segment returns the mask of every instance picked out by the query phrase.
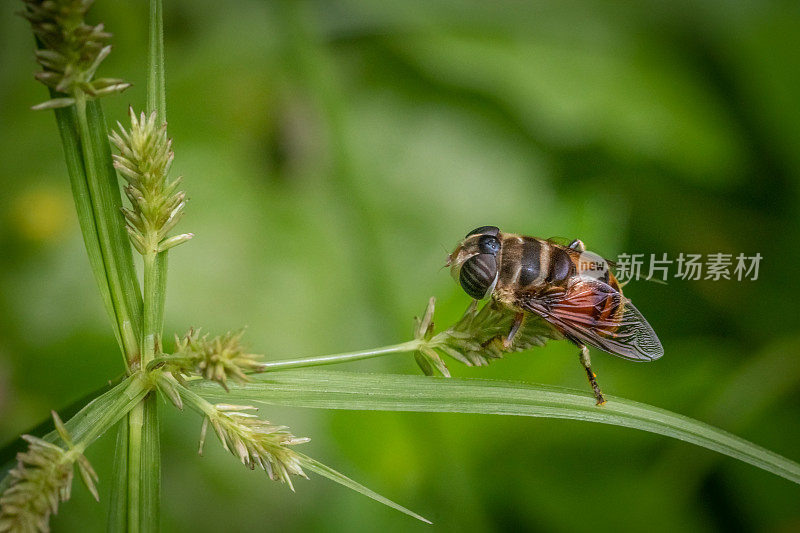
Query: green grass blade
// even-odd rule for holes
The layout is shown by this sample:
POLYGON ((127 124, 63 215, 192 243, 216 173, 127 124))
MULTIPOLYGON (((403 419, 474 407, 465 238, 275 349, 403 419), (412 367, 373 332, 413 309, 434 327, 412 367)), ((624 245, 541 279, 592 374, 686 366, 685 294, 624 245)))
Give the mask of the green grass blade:
MULTIPOLYGON (((72 442, 86 448, 106 431, 112 427, 132 409, 143 400, 150 390, 149 385, 137 374, 126 379, 90 402, 81 409, 64 424, 72 442)), ((66 444, 55 429, 40 438, 64 447, 66 444)), ((10 481, 6 474, 0 483, 0 488, 5 489, 10 481)))
MULTIPOLYGON (((87 173, 99 238, 111 290, 111 295, 120 329, 124 321, 130 321, 136 339, 141 333, 142 300, 141 291, 133 262, 131 246, 125 228, 125 224, 121 209, 122 203, 119 183, 112 159, 107 127, 100 103, 96 100, 88 100, 85 105, 91 149, 83 151, 94 159, 86 166, 94 170, 87 173)), ((137 346, 125 346, 129 356, 138 353, 137 346)), ((122 342, 126 342, 125 335, 122 342)))
MULTIPOLYGON (((126 339, 122 326, 123 322, 129 321, 136 337, 141 330, 141 318, 142 300, 131 252, 120 210, 121 199, 118 181, 111 157, 106 125, 101 106, 98 101, 91 100, 85 103, 87 147, 82 144, 80 122, 75 105, 55 110, 56 117, 79 221, 89 260, 106 309, 112 321, 116 338, 124 352, 126 339), (91 154, 92 160, 87 163, 86 154, 91 154)), ((127 351, 136 352, 136 347, 129 347, 127 351)))
POLYGON ((92 205, 77 125, 77 119, 74 106, 56 109, 55 114, 64 152, 69 177, 79 222, 85 246, 93 273, 97 283, 105 308, 114 327, 115 336, 122 349, 122 333, 119 328, 111 297, 111 291, 105 265, 103 258, 92 205))
MULTIPOLYGON (((800 385, 800 359, 786 357, 797 345, 798 338, 788 337, 770 344, 767 348, 740 365, 728 375, 716 381, 709 390, 705 400, 695 406, 703 418, 736 431, 742 430, 763 416, 769 409, 790 398, 800 385)), ((691 454, 692 450, 682 446, 673 445, 663 453, 653 465, 652 472, 658 484, 666 478, 676 486, 680 486, 684 489, 673 501, 681 500, 687 502, 697 493, 698 487, 721 458, 712 454, 691 454)))
POLYGON ((307 456, 300 454, 303 468, 316 473, 385 505, 426 523, 431 524, 429 520, 367 488, 335 470, 307 456))
POLYGON ((443 379, 404 375, 381 375, 313 370, 304 370, 252 376, 254 382, 243 384, 231 384, 229 394, 213 383, 198 382, 190 384, 193 390, 204 397, 221 401, 336 409, 472 413, 558 418, 602 423, 632 428, 672 437, 725 454, 800 484, 800 464, 725 431, 685 416, 634 401, 608 396, 605 406, 597 407, 591 394, 564 388, 512 382, 464 379, 443 379))
MULTIPOLYGON (((140 402, 144 399, 149 391, 149 387, 139 374, 127 378, 109 391, 96 398, 65 423, 66 427, 74 442, 92 442, 115 424, 140 402)), ((56 442, 59 438, 55 430, 42 437, 46 440, 56 442)))
POLYGON ((157 395, 153 392, 131 411, 120 427, 115 454, 115 475, 111 505, 109 510, 108 525, 109 531, 159 531, 160 519, 161 468, 160 435, 157 395))
POLYGON ((152 392, 143 402, 144 407, 142 445, 141 450, 142 458, 140 506, 140 515, 139 522, 142 531, 159 531, 160 517, 161 461, 158 409, 158 396, 152 392))
POLYGON ((118 426, 115 449, 113 472, 113 478, 111 481, 111 493, 109 507, 109 512, 107 526, 107 531, 112 532, 125 532, 127 524, 127 485, 128 421, 127 417, 123 417, 120 421, 118 426))
MULTIPOLYGON (((61 418, 67 420, 71 418, 75 415, 84 407, 95 398, 104 394, 110 390, 122 380, 118 379, 108 383, 64 407, 57 410, 61 418)), ((4 478, 9 470, 16 465, 16 454, 26 449, 28 443, 19 437, 5 444, 0 450, 0 477, 4 478)), ((53 417, 49 414, 37 424, 22 433, 37 436, 41 436, 54 431, 54 426, 53 417)))
POLYGON ((98 164, 103 178, 102 216, 107 217, 110 228, 108 245, 113 253, 116 269, 111 270, 117 278, 122 291, 121 296, 128 310, 134 325, 134 331, 139 332, 142 305, 141 292, 132 256, 132 250, 125 226, 124 218, 121 212, 122 202, 119 181, 113 163, 106 120, 99 100, 89 100, 86 105, 87 115, 98 164))

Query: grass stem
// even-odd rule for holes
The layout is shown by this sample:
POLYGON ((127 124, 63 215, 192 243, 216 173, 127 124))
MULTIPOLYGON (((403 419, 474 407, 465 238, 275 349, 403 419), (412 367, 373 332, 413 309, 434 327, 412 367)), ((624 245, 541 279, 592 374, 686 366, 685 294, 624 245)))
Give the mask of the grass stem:
MULTIPOLYGON (((160 474, 161 470, 160 441, 156 396, 152 393, 130 413, 128 421, 127 508, 128 532, 153 531, 159 529, 160 474)), ((160 350, 165 300, 167 259, 166 251, 158 253, 158 239, 147 239, 151 245, 143 255, 143 300, 141 350, 141 368, 145 368, 160 350)), ((149 60, 147 82, 147 112, 155 111, 158 123, 166 123, 165 74, 163 32, 163 0, 150 0, 149 15, 149 60)))
POLYGON ((144 405, 140 403, 128 414, 128 448, 127 471, 128 475, 127 494, 128 517, 127 529, 128 533, 135 533, 141 530, 139 526, 140 510, 140 489, 142 470, 141 458, 144 412, 144 405))
POLYGON ((417 349, 425 341, 415 340, 374 349, 337 354, 303 358, 271 361, 262 362, 259 366, 259 371, 263 372, 267 372, 314 366, 318 366, 348 362, 372 358, 395 353, 400 353, 411 352, 417 349))

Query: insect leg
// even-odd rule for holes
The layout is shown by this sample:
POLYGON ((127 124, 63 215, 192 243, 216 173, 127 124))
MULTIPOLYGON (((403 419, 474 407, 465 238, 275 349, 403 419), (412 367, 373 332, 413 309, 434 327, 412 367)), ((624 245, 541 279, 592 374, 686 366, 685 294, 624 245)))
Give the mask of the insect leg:
POLYGON ((525 314, 522 312, 520 312, 515 315, 514 321, 510 330, 507 337, 503 341, 503 345, 506 350, 508 350, 512 347, 513 340, 520 328, 524 320, 525 314))
POLYGON ((600 406, 604 405, 606 401, 600 389, 596 379, 596 374, 592 371, 589 350, 585 345, 580 345, 580 350, 579 359, 587 374, 588 379, 592 387, 597 405, 600 406))
POLYGON ((485 341, 480 346, 484 348, 496 341, 502 343, 502 347, 503 351, 508 351, 512 348, 513 340, 523 323, 525 316, 525 312, 520 312, 515 314, 514 320, 508 334, 506 336, 500 335, 496 335, 485 341))

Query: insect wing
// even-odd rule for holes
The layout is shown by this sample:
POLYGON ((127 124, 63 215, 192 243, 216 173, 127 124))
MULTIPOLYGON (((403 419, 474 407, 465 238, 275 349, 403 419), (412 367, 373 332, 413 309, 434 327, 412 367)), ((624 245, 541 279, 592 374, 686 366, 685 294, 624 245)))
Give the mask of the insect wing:
POLYGON ((655 332, 643 316, 630 301, 609 285, 599 280, 579 280, 572 284, 566 291, 537 298, 533 297, 525 298, 519 303, 525 308, 541 316, 561 331, 567 337, 577 342, 592 346, 623 358, 640 361, 650 361, 660 358, 663 354, 663 348, 655 332))
POLYGON ((547 239, 546 242, 565 248, 568 248, 571 243, 572 243, 574 239, 570 239, 565 237, 555 236, 547 239))

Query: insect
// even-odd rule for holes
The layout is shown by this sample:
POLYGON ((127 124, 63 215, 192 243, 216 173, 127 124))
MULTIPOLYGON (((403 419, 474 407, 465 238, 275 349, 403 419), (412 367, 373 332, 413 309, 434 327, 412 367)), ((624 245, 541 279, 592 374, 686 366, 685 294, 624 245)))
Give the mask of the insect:
POLYGON ((605 400, 592 370, 588 346, 593 347, 626 359, 638 361, 652 361, 663 356, 663 348, 653 329, 642 315, 622 293, 621 287, 605 260, 587 251, 581 240, 561 244, 555 241, 502 232, 496 226, 482 226, 470 232, 448 258, 451 273, 468 295, 477 300, 492 298, 515 315, 508 335, 498 339, 506 350, 511 349, 516 333, 531 314, 538 315, 580 349, 579 359, 586 372, 598 405, 603 405, 605 400))

